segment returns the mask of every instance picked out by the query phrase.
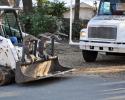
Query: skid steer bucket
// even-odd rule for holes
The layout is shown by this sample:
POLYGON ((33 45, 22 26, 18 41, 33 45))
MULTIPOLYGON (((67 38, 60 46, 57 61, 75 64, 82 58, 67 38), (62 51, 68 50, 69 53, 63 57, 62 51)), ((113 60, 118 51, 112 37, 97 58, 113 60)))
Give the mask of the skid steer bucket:
POLYGON ((15 73, 15 81, 18 83, 24 83, 33 81, 47 78, 56 76, 64 74, 68 72, 70 72, 74 70, 74 69, 69 68, 61 66, 59 63, 58 58, 56 58, 46 61, 44 61, 40 60, 42 61, 37 61, 31 64, 31 63, 24 64, 20 62, 17 62, 17 67, 15 73))

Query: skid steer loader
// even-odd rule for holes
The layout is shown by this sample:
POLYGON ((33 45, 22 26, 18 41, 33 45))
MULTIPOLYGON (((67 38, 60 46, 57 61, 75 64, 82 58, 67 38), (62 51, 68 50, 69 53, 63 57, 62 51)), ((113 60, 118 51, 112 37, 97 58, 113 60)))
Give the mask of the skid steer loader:
POLYGON ((15 81, 17 83, 23 83, 30 82, 42 79, 56 76, 61 75, 65 73, 73 71, 74 70, 66 67, 64 67, 59 64, 58 57, 54 56, 54 35, 50 36, 52 43, 52 48, 51 55, 44 55, 43 52, 43 46, 42 42, 41 42, 43 38, 41 39, 39 39, 35 37, 22 32, 17 14, 17 11, 20 9, 16 8, 6 7, 0 6, 0 85, 5 85, 15 81))

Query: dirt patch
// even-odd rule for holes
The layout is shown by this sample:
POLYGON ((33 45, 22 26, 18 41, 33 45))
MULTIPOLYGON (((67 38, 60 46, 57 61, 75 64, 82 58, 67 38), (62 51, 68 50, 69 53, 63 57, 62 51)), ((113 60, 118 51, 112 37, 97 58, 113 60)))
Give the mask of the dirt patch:
POLYGON ((77 72, 76 70, 75 74, 97 74, 101 75, 100 74, 104 75, 108 74, 108 75, 121 73, 124 74, 125 70, 125 57, 115 56, 107 56, 103 54, 99 53, 98 56, 97 61, 92 63, 89 63, 85 62, 82 56, 81 50, 80 50, 78 46, 72 46, 67 43, 63 43, 65 44, 56 45, 55 49, 56 53, 57 55, 58 53, 60 63, 64 66, 70 67, 73 68, 77 68, 77 72))
POLYGON ((125 67, 118 67, 116 68, 112 67, 106 68, 101 67, 103 68, 100 67, 98 68, 78 68, 76 72, 77 73, 81 73, 94 74, 106 74, 115 73, 124 72, 125 71, 125 67))

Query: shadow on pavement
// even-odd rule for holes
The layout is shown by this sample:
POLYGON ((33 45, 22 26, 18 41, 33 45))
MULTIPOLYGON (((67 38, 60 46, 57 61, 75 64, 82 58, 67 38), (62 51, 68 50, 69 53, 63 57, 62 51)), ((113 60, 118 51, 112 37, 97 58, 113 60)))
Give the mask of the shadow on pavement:
POLYGON ((72 79, 72 77, 67 77, 63 76, 65 77, 61 76, 63 77, 56 77, 48 78, 44 79, 31 82, 23 84, 18 84, 18 86, 23 87, 31 87, 29 86, 34 87, 35 87, 44 86, 42 87, 50 85, 57 83, 56 84, 61 82, 64 81, 72 79))

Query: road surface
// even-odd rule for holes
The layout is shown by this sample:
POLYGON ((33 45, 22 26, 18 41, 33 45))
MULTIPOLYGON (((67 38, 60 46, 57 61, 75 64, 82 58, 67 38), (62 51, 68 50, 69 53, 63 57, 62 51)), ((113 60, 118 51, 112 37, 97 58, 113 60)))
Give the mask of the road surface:
POLYGON ((0 87, 0 100, 125 100, 125 60, 124 62, 125 57, 118 57, 111 56, 99 55, 96 62, 92 63, 86 63, 82 58, 81 51, 77 48, 72 47, 65 44, 63 45, 58 46, 60 47, 56 47, 57 52, 59 55, 60 61, 63 66, 67 66, 75 68, 78 68, 78 72, 70 74, 63 77, 47 79, 27 84, 20 85, 14 84, 6 86, 0 87))
POLYGON ((102 77, 97 75, 78 75, 76 76, 71 76, 63 77, 52 79, 43 80, 32 83, 20 85, 15 84, 7 86, 1 87, 0 88, 0 100, 125 100, 125 80, 115 79, 102 77))

